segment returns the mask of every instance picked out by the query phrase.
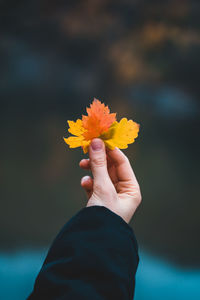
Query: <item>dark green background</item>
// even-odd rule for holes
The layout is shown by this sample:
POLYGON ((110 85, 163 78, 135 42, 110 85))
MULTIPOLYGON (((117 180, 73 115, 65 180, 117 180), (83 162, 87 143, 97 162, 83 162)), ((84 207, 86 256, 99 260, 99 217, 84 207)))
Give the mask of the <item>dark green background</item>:
POLYGON ((199 233, 200 229, 199 168, 199 73, 200 27, 199 18, 200 6, 199 1, 130 1, 126 0, 116 1, 97 0, 83 1, 0 1, 0 114, 1 124, 0 171, 1 193, 0 216, 0 249, 9 250, 24 247, 48 246, 62 225, 81 208, 86 205, 86 198, 80 186, 80 179, 86 173, 80 170, 78 164, 80 159, 84 157, 81 149, 70 150, 63 142, 63 136, 67 136, 67 120, 74 120, 82 115, 95 96, 109 106, 112 112, 117 112, 117 118, 126 117, 131 118, 141 125, 138 139, 124 151, 130 160, 141 187, 143 201, 131 223, 135 231, 140 247, 167 258, 180 264, 196 266, 200 265, 200 248, 199 233))

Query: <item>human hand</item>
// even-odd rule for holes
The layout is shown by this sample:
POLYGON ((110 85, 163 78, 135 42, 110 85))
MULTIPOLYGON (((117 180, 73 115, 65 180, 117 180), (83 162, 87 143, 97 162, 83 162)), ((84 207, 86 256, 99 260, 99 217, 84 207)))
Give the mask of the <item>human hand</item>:
POLYGON ((133 171, 128 159, 120 149, 116 148, 113 150, 105 149, 105 146, 101 139, 96 138, 93 139, 89 148, 89 159, 82 159, 79 164, 81 168, 90 170, 92 171, 93 179, 89 176, 84 176, 81 180, 81 185, 86 192, 88 198, 87 207, 97 205, 106 207, 123 218, 128 224, 131 219, 142 199, 139 185, 133 171))

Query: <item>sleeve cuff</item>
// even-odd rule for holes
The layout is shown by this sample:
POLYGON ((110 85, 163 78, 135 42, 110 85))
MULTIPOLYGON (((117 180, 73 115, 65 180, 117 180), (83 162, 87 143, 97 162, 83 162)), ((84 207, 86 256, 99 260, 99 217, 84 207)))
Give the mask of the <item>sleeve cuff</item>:
POLYGON ((90 228, 95 225, 95 227, 102 226, 102 220, 103 218, 105 228, 106 227, 115 227, 119 230, 126 235, 128 234, 129 237, 132 241, 136 252, 138 257, 138 244, 133 230, 128 223, 125 222, 123 218, 106 207, 104 206, 100 206, 94 205, 96 206, 85 207, 80 210, 76 215, 72 217, 68 223, 64 226, 63 231, 65 231, 65 227, 67 224, 67 226, 66 230, 70 230, 71 226, 73 226, 74 228, 75 223, 79 223, 81 220, 81 224, 85 227, 85 231, 86 230, 90 228))

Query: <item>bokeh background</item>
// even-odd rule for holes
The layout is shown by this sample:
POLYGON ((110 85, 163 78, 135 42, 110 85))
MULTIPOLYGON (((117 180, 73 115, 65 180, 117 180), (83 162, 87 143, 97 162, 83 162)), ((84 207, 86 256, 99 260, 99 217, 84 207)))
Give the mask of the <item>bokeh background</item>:
POLYGON ((65 1, 42 0, 12 1, 0 1, 0 117, 1 121, 0 174, 1 193, 0 218, 0 300, 25 299, 32 290, 33 284, 49 246, 61 227, 86 204, 86 198, 80 186, 80 178, 88 173, 80 169, 78 163, 84 156, 81 149, 70 150, 63 140, 63 136, 67 137, 67 120, 74 120, 80 117, 95 96, 109 106, 112 112, 117 112, 117 119, 126 116, 141 124, 139 138, 125 151, 130 160, 141 187, 143 201, 131 223, 137 237, 140 250, 140 262, 136 282, 136 300, 179 299, 200 299, 200 243, 199 160, 200 146, 199 139, 200 51, 200 2, 193 0, 158 1, 154 0, 99 0, 65 1))

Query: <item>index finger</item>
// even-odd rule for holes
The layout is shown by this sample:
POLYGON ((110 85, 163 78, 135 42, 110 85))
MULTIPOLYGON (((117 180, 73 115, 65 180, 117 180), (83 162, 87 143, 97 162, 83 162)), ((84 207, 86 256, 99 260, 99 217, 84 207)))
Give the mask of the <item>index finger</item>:
POLYGON ((119 148, 115 148, 114 150, 108 150, 107 153, 110 158, 113 162, 115 166, 117 175, 119 181, 130 181, 132 180, 135 185, 138 185, 138 183, 135 175, 129 161, 127 157, 119 148))

